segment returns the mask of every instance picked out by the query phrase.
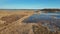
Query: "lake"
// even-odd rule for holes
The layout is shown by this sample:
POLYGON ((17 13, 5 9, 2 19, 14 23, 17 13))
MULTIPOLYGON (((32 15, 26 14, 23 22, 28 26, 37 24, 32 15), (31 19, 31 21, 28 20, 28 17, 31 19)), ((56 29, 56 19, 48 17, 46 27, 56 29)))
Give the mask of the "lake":
POLYGON ((34 14, 28 18, 24 20, 26 21, 24 22, 37 22, 43 20, 51 20, 52 22, 53 19, 58 20, 60 19, 60 13, 43 13, 39 14, 34 14))
POLYGON ((54 26, 58 27, 60 30, 60 13, 43 13, 39 14, 34 14, 28 18, 22 21, 25 23, 39 23, 39 22, 44 24, 41 25, 45 26, 47 26, 52 30, 50 31, 55 31, 54 28, 54 26), (48 26, 47 22, 48 20, 49 24, 48 26))

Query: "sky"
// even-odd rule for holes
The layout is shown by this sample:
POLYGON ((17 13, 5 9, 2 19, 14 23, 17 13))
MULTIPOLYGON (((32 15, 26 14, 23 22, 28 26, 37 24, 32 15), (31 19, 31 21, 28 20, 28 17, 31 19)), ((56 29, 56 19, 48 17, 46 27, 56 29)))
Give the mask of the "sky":
POLYGON ((60 0, 0 0, 0 9, 37 9, 50 8, 60 8, 60 0))

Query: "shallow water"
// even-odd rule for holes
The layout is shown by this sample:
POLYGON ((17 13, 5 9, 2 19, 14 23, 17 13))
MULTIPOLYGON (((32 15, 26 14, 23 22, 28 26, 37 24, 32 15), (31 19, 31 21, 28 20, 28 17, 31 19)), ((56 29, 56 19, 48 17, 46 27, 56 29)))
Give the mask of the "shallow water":
POLYGON ((58 13, 44 13, 40 14, 34 14, 28 18, 24 20, 26 20, 26 22, 37 22, 42 20, 46 20, 44 21, 49 20, 51 21, 55 19, 55 20, 59 20, 60 18, 60 14, 58 13))
POLYGON ((53 26, 55 26, 57 27, 60 28, 60 14, 59 13, 42 13, 42 14, 33 14, 33 15, 23 21, 24 23, 43 23, 42 26, 48 26, 51 29, 51 32, 54 28, 53 26), (49 25, 47 24, 47 21, 49 21, 49 25), (50 26, 49 26, 50 25, 50 26))

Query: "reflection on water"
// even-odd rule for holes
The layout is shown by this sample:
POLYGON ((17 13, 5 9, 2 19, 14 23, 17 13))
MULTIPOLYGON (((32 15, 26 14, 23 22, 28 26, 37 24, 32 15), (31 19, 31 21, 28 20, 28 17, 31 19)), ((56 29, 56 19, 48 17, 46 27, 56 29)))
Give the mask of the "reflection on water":
POLYGON ((51 20, 58 19, 56 20, 60 19, 60 14, 54 13, 43 13, 39 15, 37 14, 35 14, 26 19, 25 22, 33 22, 33 23, 44 20, 46 21, 47 20, 53 21, 51 20))
POLYGON ((35 14, 24 20, 22 21, 25 23, 42 23, 42 26, 47 26, 52 30, 50 31, 54 31, 54 26, 58 27, 59 29, 60 27, 60 14, 58 13, 43 13, 41 14, 37 15, 39 14, 35 14))

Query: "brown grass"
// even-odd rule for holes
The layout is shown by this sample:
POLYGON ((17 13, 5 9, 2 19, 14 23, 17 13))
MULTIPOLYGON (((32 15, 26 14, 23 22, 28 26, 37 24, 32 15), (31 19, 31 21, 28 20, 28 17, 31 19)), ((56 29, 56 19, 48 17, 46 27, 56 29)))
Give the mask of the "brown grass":
POLYGON ((40 24, 34 23, 30 23, 26 24, 28 23, 24 23, 21 21, 29 17, 33 14, 34 14, 34 12, 29 10, 9 10, 11 11, 7 10, 0 10, 0 34, 60 34, 60 31, 53 32, 49 31, 49 28, 47 27, 41 26, 40 24), (15 11, 15 12, 14 13, 14 11, 15 11))
POLYGON ((27 28, 28 26, 27 25, 23 25, 19 23, 23 23, 19 21, 22 21, 24 19, 23 17, 32 15, 33 14, 33 11, 30 12, 30 11, 28 12, 28 11, 15 11, 15 12, 13 11, 13 12, 10 12, 6 10, 0 10, 0 34, 27 34, 28 31, 30 30, 31 27, 29 27, 28 29, 27 28), (23 18, 23 19, 22 18, 23 18), (22 20, 21 20, 22 19, 22 20))

